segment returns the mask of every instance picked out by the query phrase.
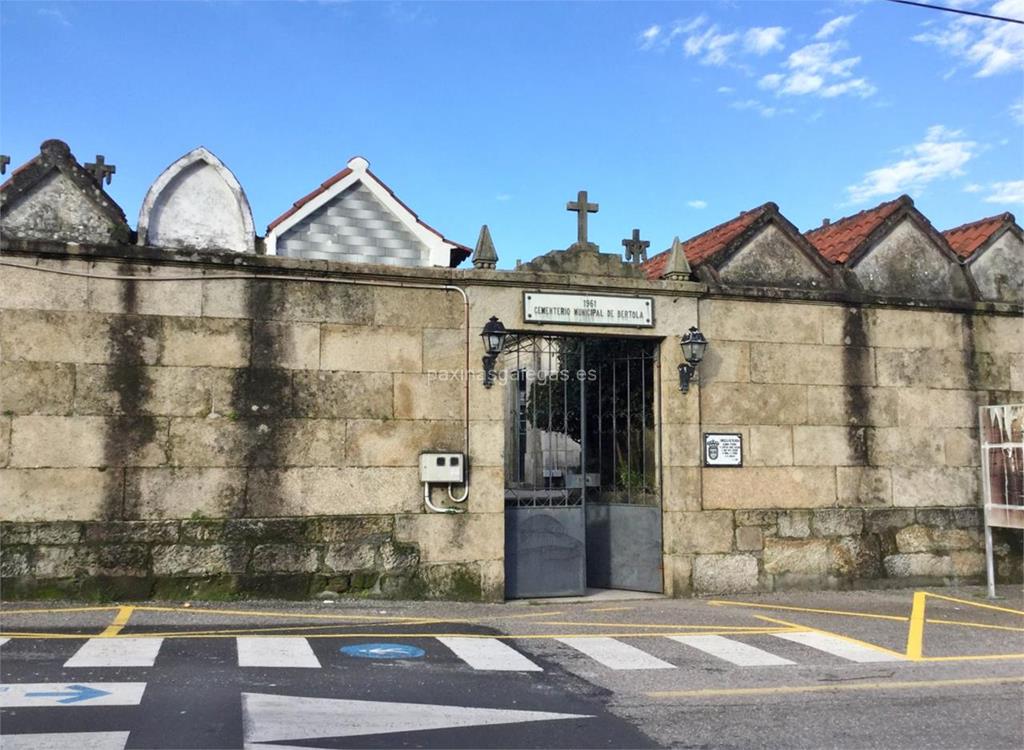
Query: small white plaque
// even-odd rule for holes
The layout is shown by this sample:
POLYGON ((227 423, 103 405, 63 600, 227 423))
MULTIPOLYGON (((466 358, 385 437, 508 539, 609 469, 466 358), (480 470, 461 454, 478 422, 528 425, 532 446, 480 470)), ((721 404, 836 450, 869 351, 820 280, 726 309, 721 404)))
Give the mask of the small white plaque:
POLYGON ((534 292, 524 292, 524 321, 528 323, 543 323, 630 327, 653 327, 653 297, 624 297, 620 296, 534 292))
POLYGON ((711 467, 742 467, 742 435, 738 433, 704 433, 704 465, 711 467))

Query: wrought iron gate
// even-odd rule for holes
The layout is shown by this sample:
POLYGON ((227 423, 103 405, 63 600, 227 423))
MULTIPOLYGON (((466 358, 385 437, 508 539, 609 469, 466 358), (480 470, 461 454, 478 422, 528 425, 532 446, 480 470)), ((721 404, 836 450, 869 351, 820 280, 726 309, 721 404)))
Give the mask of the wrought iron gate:
POLYGON ((639 340, 525 335, 511 335, 503 355, 504 377, 508 378, 508 408, 506 416, 506 596, 511 597, 581 595, 588 586, 661 592, 661 513, 655 455, 657 445, 654 418, 656 343, 639 340))

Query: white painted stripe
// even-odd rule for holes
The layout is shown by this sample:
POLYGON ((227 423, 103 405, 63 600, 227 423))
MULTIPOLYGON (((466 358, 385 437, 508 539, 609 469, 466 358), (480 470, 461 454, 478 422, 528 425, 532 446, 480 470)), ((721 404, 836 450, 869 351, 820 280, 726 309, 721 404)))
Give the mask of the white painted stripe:
POLYGON ((238 664, 240 667, 301 668, 321 668, 320 663, 306 638, 298 637, 271 637, 237 637, 238 664))
POLYGON ((64 668, 148 667, 153 665, 163 642, 163 638, 141 638, 91 638, 64 664, 64 668))
POLYGON ((130 732, 79 732, 0 735, 0 744, 4 750, 79 750, 84 747, 93 750, 123 750, 126 746, 130 732))
POLYGON ((773 633, 774 636, 828 653, 852 661, 862 663, 903 661, 906 657, 881 651, 841 638, 820 632, 795 632, 791 633, 773 633))
POLYGON ((544 671, 540 667, 511 647, 497 639, 489 638, 454 637, 439 637, 438 640, 474 669, 498 671, 544 671))
POLYGON ((10 640, 10 638, 0 638, 0 646, 2 646, 10 640))
POLYGON ((574 637, 555 639, 583 653, 607 667, 614 670, 631 670, 674 669, 675 666, 653 656, 635 647, 612 638, 606 637, 574 637))
POLYGON ((716 635, 694 635, 692 636, 670 636, 671 639, 738 666, 772 666, 793 665, 794 662, 745 643, 716 635))
MULTIPOLYGON (((139 705, 146 686, 145 682, 110 682, 64 683, 8 683, 0 685, 0 708, 48 707, 115 706, 139 705)), ((0 745, 4 745, 4 737, 0 735, 0 745)))

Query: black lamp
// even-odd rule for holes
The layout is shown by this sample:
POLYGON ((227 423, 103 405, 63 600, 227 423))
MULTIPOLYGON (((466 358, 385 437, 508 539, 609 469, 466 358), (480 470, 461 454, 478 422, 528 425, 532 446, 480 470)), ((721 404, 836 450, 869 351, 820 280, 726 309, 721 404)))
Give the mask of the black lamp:
POLYGON ((702 360, 709 342, 697 327, 691 326, 688 332, 681 337, 680 344, 686 362, 679 365, 680 389, 685 394, 688 390, 690 382, 696 371, 697 366, 702 360))
POLYGON ((489 388, 493 385, 495 364, 498 356, 503 348, 507 333, 505 327, 496 316, 492 316, 484 326, 481 335, 486 353, 483 359, 484 379, 483 383, 485 388, 489 388))

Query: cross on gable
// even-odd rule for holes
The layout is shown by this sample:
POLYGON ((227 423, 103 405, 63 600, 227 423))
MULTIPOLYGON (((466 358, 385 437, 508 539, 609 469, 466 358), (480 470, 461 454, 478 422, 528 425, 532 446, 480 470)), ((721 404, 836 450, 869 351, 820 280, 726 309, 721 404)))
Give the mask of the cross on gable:
POLYGON ((579 191, 577 201, 573 202, 568 202, 566 207, 568 211, 577 212, 578 216, 578 245, 585 248, 588 244, 587 233, 587 213, 597 213, 600 207, 595 203, 587 203, 588 197, 587 191, 579 191))
POLYGON ((622 239, 622 244, 626 249, 626 262, 638 263, 647 260, 647 255, 646 251, 651 242, 644 240, 640 240, 640 230, 635 227, 632 231, 632 239, 622 239))
POLYGON ((85 169, 91 172, 98 183, 102 184, 105 179, 108 186, 111 182, 112 176, 116 171, 116 166, 106 164, 104 155, 97 155, 95 163, 84 163, 85 169))
POLYGON ((10 164, 11 160, 10 156, 2 154, 0 154, 0 175, 5 174, 8 166, 10 164))

